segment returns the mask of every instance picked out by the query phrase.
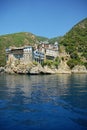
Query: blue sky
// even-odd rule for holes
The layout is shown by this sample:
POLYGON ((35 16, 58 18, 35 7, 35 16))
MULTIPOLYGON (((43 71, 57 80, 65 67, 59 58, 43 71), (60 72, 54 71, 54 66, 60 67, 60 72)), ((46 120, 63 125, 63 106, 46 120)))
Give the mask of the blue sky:
POLYGON ((19 32, 30 32, 37 35, 42 36, 44 36, 50 38, 58 36, 62 36, 67 32, 77 23, 87 17, 87 0, 0 0, 0 35, 12 33, 19 32))

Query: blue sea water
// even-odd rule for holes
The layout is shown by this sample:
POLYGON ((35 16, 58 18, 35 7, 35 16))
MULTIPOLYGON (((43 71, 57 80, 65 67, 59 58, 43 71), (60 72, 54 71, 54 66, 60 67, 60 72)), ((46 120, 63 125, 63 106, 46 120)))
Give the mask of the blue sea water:
POLYGON ((32 76, 26 75, 15 75, 1 74, 0 77, 0 130, 66 130, 87 130, 87 74, 68 74, 48 75, 30 75, 32 76))

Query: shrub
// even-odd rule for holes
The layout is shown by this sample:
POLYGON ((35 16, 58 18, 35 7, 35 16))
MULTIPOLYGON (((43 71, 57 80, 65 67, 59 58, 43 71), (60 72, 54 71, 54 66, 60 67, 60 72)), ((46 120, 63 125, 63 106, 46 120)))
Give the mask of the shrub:
POLYGON ((70 68, 71 70, 74 66, 78 65, 78 61, 74 59, 69 59, 71 60, 68 60, 67 64, 70 68))
POLYGON ((84 65, 86 68, 87 70, 87 62, 85 62, 84 65))
POLYGON ((38 62, 34 61, 33 62, 33 63, 36 67, 38 64, 38 62))
POLYGON ((79 56, 78 56, 77 52, 74 52, 70 54, 70 56, 72 59, 76 59, 79 60, 79 56))
POLYGON ((50 67, 54 66, 54 67, 58 68, 58 66, 60 62, 59 57, 56 57, 55 60, 48 60, 48 59, 42 63, 43 68, 45 65, 46 65, 50 67))

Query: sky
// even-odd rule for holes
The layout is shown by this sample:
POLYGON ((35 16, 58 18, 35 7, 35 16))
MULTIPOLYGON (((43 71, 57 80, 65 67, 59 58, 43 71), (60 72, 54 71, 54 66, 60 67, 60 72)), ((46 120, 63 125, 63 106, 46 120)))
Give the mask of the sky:
POLYGON ((36 35, 51 38, 58 36, 62 36, 66 34, 73 26, 85 18, 87 18, 87 0, 0 0, 0 35, 8 34, 12 33, 23 32, 30 32, 36 35))

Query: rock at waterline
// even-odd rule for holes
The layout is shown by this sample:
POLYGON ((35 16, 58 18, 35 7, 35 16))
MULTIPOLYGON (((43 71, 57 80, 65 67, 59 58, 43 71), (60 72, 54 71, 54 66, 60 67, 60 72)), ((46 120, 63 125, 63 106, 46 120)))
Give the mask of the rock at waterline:
POLYGON ((0 67, 0 73, 3 73, 5 69, 4 67, 0 67))

